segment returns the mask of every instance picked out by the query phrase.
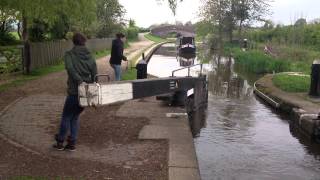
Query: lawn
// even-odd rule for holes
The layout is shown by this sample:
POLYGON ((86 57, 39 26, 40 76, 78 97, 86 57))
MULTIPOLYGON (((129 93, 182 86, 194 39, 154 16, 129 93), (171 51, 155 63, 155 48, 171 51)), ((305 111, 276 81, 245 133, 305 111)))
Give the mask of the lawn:
POLYGON ((162 38, 158 36, 153 35, 149 33, 147 35, 146 33, 144 37, 156 43, 159 43, 167 41, 167 40, 162 38))
POLYGON ((309 75, 299 74, 295 74, 279 73, 281 74, 277 74, 273 77, 273 81, 274 85, 284 91, 289 92, 308 92, 310 85, 310 77, 309 75))

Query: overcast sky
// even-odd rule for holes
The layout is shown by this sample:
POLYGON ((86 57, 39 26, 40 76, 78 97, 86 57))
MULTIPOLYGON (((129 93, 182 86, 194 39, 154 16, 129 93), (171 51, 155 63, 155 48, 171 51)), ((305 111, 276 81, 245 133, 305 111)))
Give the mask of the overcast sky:
MULTIPOLYGON (((119 0, 120 4, 124 6, 127 12, 126 17, 128 19, 134 19, 139 27, 148 27, 153 24, 158 24, 166 22, 173 23, 176 21, 180 21, 184 22, 190 21, 195 22, 199 19, 198 15, 199 10, 201 6, 201 0, 184 0, 180 4, 179 2, 176 16, 174 16, 169 8, 166 0, 161 3, 156 0, 119 0)), ((288 24, 294 23, 294 21, 302 17, 307 19, 309 21, 316 18, 320 18, 320 0, 272 0, 275 1, 271 5, 271 11, 273 14, 269 16, 269 19, 272 19, 275 23, 288 24)))

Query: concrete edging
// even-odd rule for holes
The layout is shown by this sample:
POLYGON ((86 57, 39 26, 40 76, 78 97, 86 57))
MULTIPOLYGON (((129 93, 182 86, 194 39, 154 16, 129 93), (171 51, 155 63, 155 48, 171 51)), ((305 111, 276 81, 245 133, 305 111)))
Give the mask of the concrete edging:
POLYGON ((274 97, 281 101, 282 102, 277 102, 274 98, 267 95, 258 89, 256 85, 257 82, 264 78, 264 77, 254 83, 254 91, 257 96, 270 105, 274 108, 279 110, 283 112, 289 113, 289 114, 294 125, 295 126, 300 130, 300 132, 309 138, 312 139, 320 140, 320 119, 318 115, 313 112, 309 112, 302 107, 297 107, 290 103, 285 100, 283 100, 281 96, 277 96, 273 94, 274 97))
MULTIPOLYGON (((167 117, 163 115, 162 117, 149 117, 151 121, 150 125, 144 126, 139 135, 139 139, 166 139, 169 141, 168 176, 169 174, 168 180, 201 180, 200 173, 193 138, 190 127, 188 118, 186 115, 185 117, 173 118, 167 117)), ((163 42, 155 45, 150 48, 146 51, 147 53, 146 58, 148 63, 155 51, 164 44, 168 43, 170 42, 163 42)))

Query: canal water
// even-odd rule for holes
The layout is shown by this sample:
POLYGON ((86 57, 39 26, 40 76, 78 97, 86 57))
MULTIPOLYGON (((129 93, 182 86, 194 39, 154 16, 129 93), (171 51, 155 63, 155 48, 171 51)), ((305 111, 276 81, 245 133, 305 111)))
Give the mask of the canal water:
MULTIPOLYGON (((252 83, 259 77, 242 72, 234 67, 233 59, 214 56, 209 56, 210 63, 204 67, 208 72, 209 86, 208 84, 209 94, 208 107, 204 114, 191 122, 200 170, 202 180, 239 180, 259 180, 263 179, 280 180, 320 180, 320 145, 305 138, 290 124, 290 120, 274 111, 257 98, 253 93, 252 83)), ((171 71, 180 67, 180 65, 175 56, 175 48, 171 45, 167 45, 159 49, 152 58, 148 66, 148 73, 156 76, 165 77, 171 75, 171 71)), ((196 58, 195 63, 199 62, 196 58)))

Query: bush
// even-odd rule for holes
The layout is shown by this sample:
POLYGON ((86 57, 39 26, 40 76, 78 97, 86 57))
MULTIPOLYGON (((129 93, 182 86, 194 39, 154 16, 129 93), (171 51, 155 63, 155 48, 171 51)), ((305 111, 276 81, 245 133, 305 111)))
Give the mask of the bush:
POLYGON ((256 50, 248 51, 242 51, 239 49, 237 49, 233 51, 233 53, 236 64, 248 71, 253 72, 259 74, 276 72, 280 72, 289 71, 291 66, 288 60, 276 59, 266 55, 261 52, 256 50))
POLYGON ((5 46, 19 44, 20 42, 15 39, 17 38, 13 37, 15 36, 9 33, 0 33, 0 44, 1 46, 5 46))
POLYGON ((135 27, 130 27, 126 29, 126 33, 127 39, 132 40, 134 40, 138 38, 139 28, 135 27))
POLYGON ((0 66, 0 74, 9 73, 20 71, 22 70, 22 66, 21 49, 20 49, 13 47, 1 47, 0 50, 0 59, 1 57, 0 66))

